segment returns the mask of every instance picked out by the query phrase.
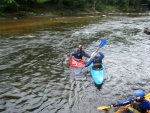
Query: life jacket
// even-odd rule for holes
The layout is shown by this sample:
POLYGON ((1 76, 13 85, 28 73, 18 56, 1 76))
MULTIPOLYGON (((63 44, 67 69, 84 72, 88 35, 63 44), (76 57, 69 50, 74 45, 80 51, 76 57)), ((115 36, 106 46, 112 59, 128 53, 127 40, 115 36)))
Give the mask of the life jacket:
POLYGON ((83 54, 82 56, 82 50, 77 50, 77 53, 73 56, 78 59, 82 59, 83 54))
POLYGON ((99 66, 101 68, 102 61, 97 55, 95 58, 94 56, 93 66, 98 68, 99 66))
POLYGON ((140 106, 141 105, 141 101, 138 101, 132 100, 130 105, 131 105, 128 109, 134 113, 146 113, 146 110, 142 110, 140 106))

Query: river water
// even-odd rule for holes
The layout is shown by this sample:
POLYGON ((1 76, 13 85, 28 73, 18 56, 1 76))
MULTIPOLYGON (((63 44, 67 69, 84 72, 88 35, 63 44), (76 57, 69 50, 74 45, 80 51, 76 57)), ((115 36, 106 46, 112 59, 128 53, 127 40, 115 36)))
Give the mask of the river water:
MULTIPOLYGON (((104 113, 104 111, 96 111, 97 107, 105 105, 109 105, 118 101, 124 99, 133 94, 136 89, 143 89, 146 93, 150 92, 150 41, 150 37, 143 32, 145 28, 150 26, 150 16, 109 16, 105 17, 97 16, 87 16, 83 17, 77 16, 79 17, 62 17, 52 18, 48 17, 32 19, 5 20, 1 19, 0 22, 1 27, 0 30, 0 112, 5 113, 104 113), (105 36, 108 42, 104 47, 100 49, 105 55, 103 62, 105 66, 105 79, 102 87, 98 90, 94 85, 90 73, 84 74, 77 76, 75 74, 77 70, 69 67, 68 62, 63 56, 75 50, 78 43, 82 43, 85 51, 89 54, 96 50, 100 42, 105 36)), ((119 108, 111 108, 108 113, 112 113, 119 108)))

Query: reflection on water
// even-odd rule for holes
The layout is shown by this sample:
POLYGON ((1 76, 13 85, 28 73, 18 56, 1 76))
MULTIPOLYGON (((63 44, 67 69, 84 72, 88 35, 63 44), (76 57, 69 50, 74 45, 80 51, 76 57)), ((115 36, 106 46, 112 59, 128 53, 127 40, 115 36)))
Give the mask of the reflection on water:
POLYGON ((47 17, 41 18, 43 17, 33 18, 17 19, 4 19, 0 20, 0 34, 5 34, 3 35, 10 34, 10 35, 13 34, 27 33, 32 31, 33 32, 40 29, 43 31, 47 30, 56 31, 64 31, 68 30, 72 27, 76 27, 83 26, 85 24, 94 23, 94 22, 99 20, 102 19, 100 16, 95 17, 91 16, 92 17, 86 16, 82 17, 57 17, 53 18, 51 17, 47 17))
MULTIPOLYGON (((102 111, 96 111, 97 106, 109 105, 130 95, 132 95, 134 90, 141 88, 147 93, 150 91, 147 78, 150 77, 150 61, 149 57, 150 51, 150 40, 149 36, 143 33, 144 28, 150 26, 150 17, 120 17, 109 17, 104 18, 96 17, 72 18, 74 17, 57 18, 53 20, 58 21, 50 25, 50 19, 46 18, 42 20, 43 24, 36 25, 36 20, 33 26, 30 26, 31 22, 27 19, 25 23, 25 20, 13 20, 15 24, 12 24, 12 21, 7 22, 8 24, 4 27, 0 29, 1 33, 0 38, 0 105, 0 111, 6 113, 30 113, 28 112, 37 113, 101 113, 105 113, 102 111), (69 53, 74 50, 79 42, 82 42, 86 51, 90 54, 95 50, 96 50, 100 41, 103 37, 107 37, 108 43, 100 50, 104 53, 105 57, 103 61, 106 67, 105 80, 100 90, 98 90, 94 85, 90 73, 77 76, 75 74, 78 69, 69 68, 68 61, 64 59, 64 55, 69 53), (14 30, 10 29, 10 24, 11 24, 14 30), (20 25, 21 21, 25 24, 20 25), (8 36, 6 33, 10 31, 8 36)), ((110 113, 117 109, 109 109, 110 113)))

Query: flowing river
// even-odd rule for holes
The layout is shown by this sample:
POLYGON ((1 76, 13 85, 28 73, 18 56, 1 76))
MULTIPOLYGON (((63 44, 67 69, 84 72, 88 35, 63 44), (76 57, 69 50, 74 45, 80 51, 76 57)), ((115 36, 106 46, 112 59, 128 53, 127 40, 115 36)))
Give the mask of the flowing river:
MULTIPOLYGON (((109 16, 105 17, 97 16, 78 16, 76 17, 61 17, 49 18, 51 17, 37 18, 4 20, 0 19, 0 94, 0 112, 5 113, 106 113, 103 111, 96 111, 97 107, 106 105, 110 105, 120 100, 124 99, 133 94, 136 89, 143 89, 146 93, 150 92, 150 36, 143 33, 145 27, 150 27, 150 16, 109 16), (89 55, 98 48, 99 43, 105 36, 107 40, 107 44, 99 50, 105 55, 103 62, 105 66, 105 79, 102 87, 98 90, 94 85, 90 73, 84 74, 77 76, 75 74, 77 70, 72 69, 69 65, 68 60, 63 56, 75 50, 78 43, 83 43, 84 49, 89 55)), ((109 108, 109 113, 115 112, 118 108, 109 108)))

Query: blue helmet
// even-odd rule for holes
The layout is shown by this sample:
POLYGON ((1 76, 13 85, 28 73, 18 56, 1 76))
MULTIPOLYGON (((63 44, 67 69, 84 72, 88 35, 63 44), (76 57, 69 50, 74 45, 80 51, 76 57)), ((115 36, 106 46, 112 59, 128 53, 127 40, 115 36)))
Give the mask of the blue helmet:
POLYGON ((137 90, 134 92, 134 96, 137 97, 142 97, 142 99, 145 95, 144 91, 142 90, 137 90))

